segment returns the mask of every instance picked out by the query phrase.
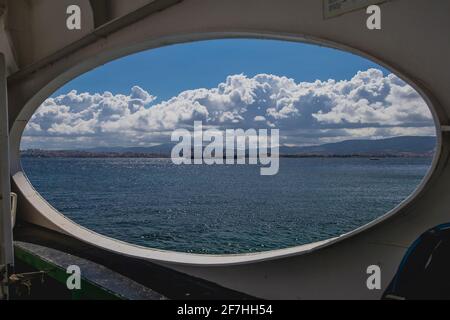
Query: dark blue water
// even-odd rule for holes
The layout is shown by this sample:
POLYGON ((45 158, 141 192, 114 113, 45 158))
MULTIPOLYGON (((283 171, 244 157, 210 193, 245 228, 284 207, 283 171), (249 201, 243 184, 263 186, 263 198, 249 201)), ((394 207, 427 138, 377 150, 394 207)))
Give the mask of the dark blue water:
POLYGON ((237 253, 269 250, 314 242, 343 234, 367 223, 382 215, 396 206, 413 192, 425 175, 431 162, 429 158, 401 158, 373 161, 369 159, 345 158, 280 159, 280 172, 274 176, 260 176, 259 166, 218 166, 194 165, 174 166, 169 159, 93 159, 45 158, 23 158, 22 164, 32 184, 52 205, 74 221, 99 233, 135 244, 156 248, 187 252, 208 253, 237 253))

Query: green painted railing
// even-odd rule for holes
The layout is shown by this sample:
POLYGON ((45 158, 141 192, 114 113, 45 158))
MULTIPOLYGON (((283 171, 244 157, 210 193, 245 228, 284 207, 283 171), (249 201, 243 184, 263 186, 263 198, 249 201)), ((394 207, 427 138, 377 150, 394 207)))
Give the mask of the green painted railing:
MULTIPOLYGON (((66 281, 70 275, 66 273, 65 269, 33 253, 18 246, 15 246, 15 258, 35 269, 41 271, 45 271, 46 276, 47 276, 66 286, 66 281)), ((83 277, 81 279, 81 289, 77 290, 71 290, 67 289, 70 293, 73 300, 122 300, 122 297, 83 277)), ((45 286, 45 281, 43 285, 45 286)))

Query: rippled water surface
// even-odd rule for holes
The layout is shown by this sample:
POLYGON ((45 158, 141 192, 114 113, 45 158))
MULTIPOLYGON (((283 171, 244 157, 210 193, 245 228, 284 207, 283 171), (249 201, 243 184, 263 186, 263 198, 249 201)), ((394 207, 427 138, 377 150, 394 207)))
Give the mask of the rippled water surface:
POLYGON ((317 241, 340 235, 368 223, 396 206, 413 192, 425 175, 432 160, 427 158, 396 158, 373 161, 363 158, 322 158, 280 159, 280 172, 274 176, 260 176, 259 166, 216 166, 194 165, 174 166, 169 159, 118 159, 24 158, 22 164, 32 184, 52 205, 74 221, 99 233, 132 243, 149 247, 187 252, 210 253, 236 253, 283 248, 317 241))

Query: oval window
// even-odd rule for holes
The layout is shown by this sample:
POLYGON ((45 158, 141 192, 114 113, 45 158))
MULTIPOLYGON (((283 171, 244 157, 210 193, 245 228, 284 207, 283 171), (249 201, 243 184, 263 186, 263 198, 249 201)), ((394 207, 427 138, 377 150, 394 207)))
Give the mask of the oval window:
POLYGON ((436 147, 435 128, 430 110, 417 92, 398 77, 382 67, 352 54, 313 45, 272 40, 228 39, 181 44, 150 50, 122 58, 95 69, 66 84, 43 103, 28 123, 21 142, 21 160, 23 168, 33 185, 52 206, 77 223, 101 234, 146 247, 186 252, 221 254, 253 252, 291 247, 339 236, 372 221, 398 206, 417 188, 430 167, 436 147))

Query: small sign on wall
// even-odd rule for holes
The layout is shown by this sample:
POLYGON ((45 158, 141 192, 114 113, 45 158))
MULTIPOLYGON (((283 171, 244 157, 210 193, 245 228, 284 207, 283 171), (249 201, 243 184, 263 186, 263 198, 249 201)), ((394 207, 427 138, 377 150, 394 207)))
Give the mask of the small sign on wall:
POLYGON ((330 18, 345 14, 346 13, 360 9, 365 8, 371 5, 378 4, 389 1, 390 0, 324 0, 324 18, 330 18))

